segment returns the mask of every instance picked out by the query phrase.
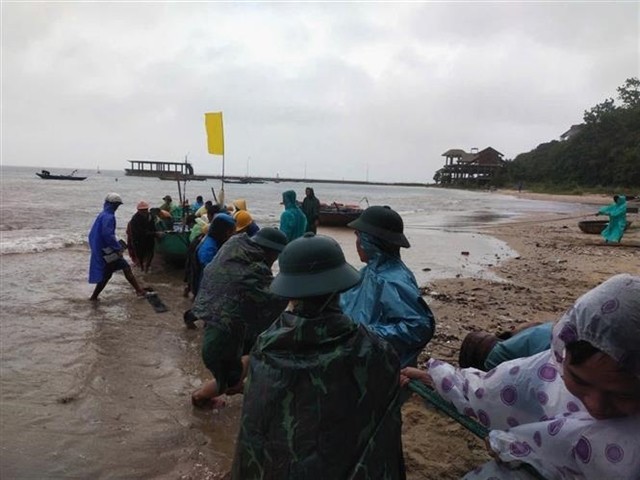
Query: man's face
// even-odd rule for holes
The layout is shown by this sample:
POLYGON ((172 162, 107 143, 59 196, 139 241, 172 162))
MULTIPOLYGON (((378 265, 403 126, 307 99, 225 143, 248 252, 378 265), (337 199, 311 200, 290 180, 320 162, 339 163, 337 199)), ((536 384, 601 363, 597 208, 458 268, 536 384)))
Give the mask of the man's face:
POLYGON ((367 263, 368 259, 368 256, 362 247, 360 239, 360 232, 356 230, 354 233, 355 233, 356 237, 356 247, 358 255, 360 259, 363 263, 367 263))
POLYGON ((590 415, 598 420, 630 416, 640 413, 640 379, 629 373, 621 371, 616 361, 605 353, 598 352, 579 365, 571 365, 569 352, 563 366, 563 379, 568 390, 582 401, 590 415))

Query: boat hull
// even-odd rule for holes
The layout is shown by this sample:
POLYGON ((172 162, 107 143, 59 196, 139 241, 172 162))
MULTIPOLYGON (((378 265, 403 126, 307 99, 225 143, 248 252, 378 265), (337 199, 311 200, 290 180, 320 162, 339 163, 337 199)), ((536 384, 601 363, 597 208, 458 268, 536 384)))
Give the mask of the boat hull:
POLYGON ((318 223, 322 226, 344 227, 349 223, 357 219, 361 214, 363 210, 355 206, 347 206, 335 203, 331 205, 322 204, 319 211, 318 223))
MULTIPOLYGON (((588 234, 599 234, 605 229, 609 222, 606 220, 597 220, 593 221, 582 221, 578 223, 578 225, 581 231, 588 234)), ((626 223, 625 230, 628 229, 632 222, 628 221, 626 223)))
POLYGON ((156 239, 156 253, 162 257, 165 262, 177 267, 184 267, 187 256, 189 243, 189 238, 190 232, 186 231, 182 232, 168 231, 160 238, 156 239))
POLYGON ((64 180, 81 181, 86 179, 88 177, 79 177, 67 175, 52 175, 50 174, 48 175, 40 173, 36 173, 36 175, 42 179, 49 180, 64 180))

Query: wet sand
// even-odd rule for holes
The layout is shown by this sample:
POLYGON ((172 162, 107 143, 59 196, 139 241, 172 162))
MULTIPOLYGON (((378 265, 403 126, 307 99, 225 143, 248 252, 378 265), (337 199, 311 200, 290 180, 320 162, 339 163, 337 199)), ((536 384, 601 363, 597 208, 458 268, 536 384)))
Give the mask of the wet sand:
MULTIPOLYGON (((3 258, 3 310, 1 435, 0 478, 150 478, 221 479, 231 464, 242 396, 230 397, 228 406, 218 412, 193 411, 188 395, 210 376, 200 361, 201 330, 185 330, 181 314, 191 303, 180 295, 181 271, 169 272, 156 262, 148 275, 138 275, 143 284, 153 285, 171 311, 157 315, 146 301, 137 299, 121 274, 116 274, 96 305, 87 301, 92 289, 85 281, 88 258, 87 246, 76 246, 39 255, 8 255, 3 258), (10 343, 4 333, 12 331, 10 343)), ((579 233, 576 220, 559 220, 551 214, 546 218, 526 219, 467 232, 482 248, 467 243, 432 245, 426 231, 410 231, 413 248, 402 253, 424 288, 438 321, 438 332, 424 354, 455 361, 462 337, 472 329, 503 329, 526 321, 554 319, 579 295, 616 272, 640 270, 640 242, 640 217, 624 239, 625 247, 602 247, 600 238, 579 233), (437 266, 422 264, 426 249, 457 257, 452 271, 461 278, 438 279, 437 266), (492 267, 490 275, 469 276, 477 266, 492 267)), ((486 458, 482 445, 450 420, 425 408, 415 397, 404 406, 404 446, 409 479, 456 478, 486 458)), ((353 265, 358 265, 351 230, 325 231, 337 237, 353 265)))

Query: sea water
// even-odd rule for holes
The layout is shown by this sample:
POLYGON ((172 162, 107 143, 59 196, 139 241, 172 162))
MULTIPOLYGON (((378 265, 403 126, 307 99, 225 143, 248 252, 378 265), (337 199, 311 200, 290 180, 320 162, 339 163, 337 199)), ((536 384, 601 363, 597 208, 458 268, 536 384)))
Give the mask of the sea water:
MULTIPOLYGON (((0 242, 0 436, 0 478, 218 478, 231 464, 242 396, 230 397, 228 407, 216 413, 193 411, 189 401, 191 391, 210 377, 200 359, 201 330, 185 330, 181 313, 190 307, 191 300, 182 296, 182 273, 155 261, 149 274, 134 271, 143 285, 153 285, 170 310, 157 315, 145 300, 139 300, 120 272, 115 275, 96 304, 87 301, 94 286, 87 284, 89 253, 86 236, 108 192, 118 192, 125 203, 117 210, 118 236, 123 239, 126 225, 140 199, 158 207, 167 193, 178 201, 178 186, 174 181, 124 176, 124 171, 77 171, 77 175, 89 177, 83 181, 39 180, 35 168, 1 167, 0 242)), ((490 275, 487 267, 516 254, 506 244, 477 232, 481 225, 509 221, 527 213, 552 212, 566 216, 584 208, 576 204, 531 201, 490 193, 431 188, 301 183, 233 184, 225 186, 225 203, 244 197, 256 222, 262 226, 277 226, 282 207, 281 193, 292 188, 302 197, 305 186, 312 186, 321 201, 361 205, 390 205, 402 215, 411 248, 402 250, 403 258, 422 285, 435 278, 490 275)), ((352 229, 319 227, 319 233, 334 236, 342 246, 349 262, 359 268, 352 229)), ((198 194, 207 199, 220 195, 220 181, 210 181, 181 184, 181 193, 193 202, 198 194)), ((60 169, 51 173, 64 174, 71 170, 60 169)))

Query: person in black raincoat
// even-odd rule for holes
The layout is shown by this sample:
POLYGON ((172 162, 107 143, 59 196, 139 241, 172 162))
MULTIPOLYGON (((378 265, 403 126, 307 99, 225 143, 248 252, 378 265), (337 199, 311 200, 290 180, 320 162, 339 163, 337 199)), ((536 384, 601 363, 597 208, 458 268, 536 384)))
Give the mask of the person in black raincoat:
POLYGON ((231 394, 242 392, 242 383, 245 377, 248 354, 260 333, 265 330, 286 307, 286 301, 268 290, 273 278, 271 267, 286 244, 286 235, 274 228, 268 227, 261 230, 252 238, 245 233, 234 236, 225 243, 212 261, 204 269, 201 286, 195 299, 189 320, 202 319, 205 323, 202 351, 203 362, 215 377, 192 394, 192 404, 197 407, 218 407, 225 403, 218 397, 224 393, 231 394))
POLYGON ((144 272, 148 272, 154 256, 156 232, 155 227, 155 223, 149 211, 149 204, 145 201, 140 201, 137 206, 137 211, 132 217, 127 226, 127 241, 129 254, 132 260, 144 272))
POLYGON ((399 361, 392 347, 362 326, 357 325, 341 312, 338 302, 339 294, 359 282, 359 273, 346 262, 340 246, 332 238, 306 233, 303 237, 290 242, 279 257, 280 272, 271 284, 271 291, 291 300, 289 308, 259 337, 251 354, 240 426, 231 478, 238 480, 261 478, 286 479, 401 479, 405 478, 402 451, 399 400, 399 361))
POLYGON ((307 226, 306 231, 310 231, 316 233, 318 224, 320 208, 320 200, 315 196, 314 189, 308 186, 305 190, 305 197, 303 200, 301 208, 307 219, 307 226))

